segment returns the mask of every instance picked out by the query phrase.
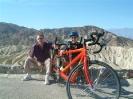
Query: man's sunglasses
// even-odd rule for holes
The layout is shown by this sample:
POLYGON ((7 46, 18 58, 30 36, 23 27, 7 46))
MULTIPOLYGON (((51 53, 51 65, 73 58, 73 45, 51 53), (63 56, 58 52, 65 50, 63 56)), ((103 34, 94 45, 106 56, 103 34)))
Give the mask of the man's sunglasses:
POLYGON ((41 39, 45 39, 43 38, 38 38, 38 40, 41 39))

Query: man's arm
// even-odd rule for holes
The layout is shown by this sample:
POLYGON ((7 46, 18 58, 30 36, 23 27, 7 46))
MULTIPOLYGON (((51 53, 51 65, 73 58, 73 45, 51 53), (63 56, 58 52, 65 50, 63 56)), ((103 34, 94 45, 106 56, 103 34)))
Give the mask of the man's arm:
POLYGON ((35 51, 34 53, 35 49, 35 45, 33 45, 33 47, 29 50, 28 57, 31 59, 33 63, 37 64, 38 63, 36 58, 35 57, 35 51))

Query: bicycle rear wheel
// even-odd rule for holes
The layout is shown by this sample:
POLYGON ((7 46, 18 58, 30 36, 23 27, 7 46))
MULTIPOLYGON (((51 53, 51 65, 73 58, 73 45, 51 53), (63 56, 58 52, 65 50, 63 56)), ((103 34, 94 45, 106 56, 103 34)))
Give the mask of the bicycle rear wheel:
POLYGON ((90 66, 89 64, 88 69, 91 81, 92 81, 93 88, 89 85, 86 83, 85 78, 83 72, 83 66, 82 64, 77 66, 70 72, 68 80, 66 86, 67 94, 69 99, 118 99, 120 94, 120 84, 119 79, 117 73, 113 70, 114 69, 105 63, 95 60, 94 61, 90 61, 90 66), (73 76, 75 76, 75 72, 76 74, 78 71, 79 75, 76 77, 76 81, 74 82, 72 82, 73 76))

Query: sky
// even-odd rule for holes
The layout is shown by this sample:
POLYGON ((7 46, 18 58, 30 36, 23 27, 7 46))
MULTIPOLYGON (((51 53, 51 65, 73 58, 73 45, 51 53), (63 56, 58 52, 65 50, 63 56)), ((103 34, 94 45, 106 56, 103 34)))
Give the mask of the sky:
POLYGON ((18 25, 36 29, 51 28, 52 28, 73 27, 91 25, 97 26, 105 29, 116 28, 133 28, 133 0, 0 0, 0 22, 4 22, 17 24, 18 25))

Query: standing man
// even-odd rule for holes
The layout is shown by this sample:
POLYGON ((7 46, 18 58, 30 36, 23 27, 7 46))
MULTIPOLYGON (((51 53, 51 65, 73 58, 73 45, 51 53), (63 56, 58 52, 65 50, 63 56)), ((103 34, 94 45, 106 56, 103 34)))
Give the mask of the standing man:
POLYGON ((43 33, 40 33, 40 31, 37 35, 36 40, 36 42, 33 46, 29 52, 28 57, 25 62, 24 67, 26 73, 27 73, 25 77, 23 79, 24 81, 31 80, 32 78, 30 72, 31 74, 31 66, 34 66, 38 68, 39 69, 44 67, 45 65, 46 71, 45 80, 44 84, 47 84, 45 85, 49 84, 50 67, 51 66, 50 63, 50 49, 52 48, 52 44, 48 43, 45 41, 43 33))

